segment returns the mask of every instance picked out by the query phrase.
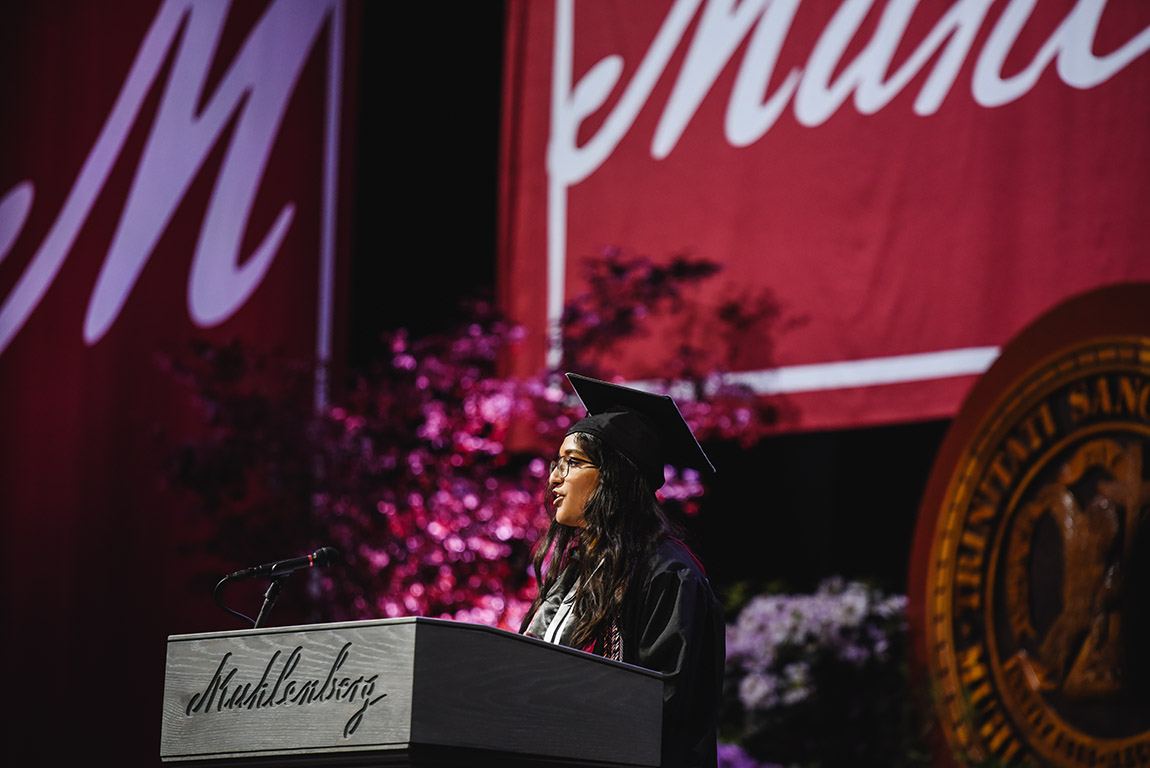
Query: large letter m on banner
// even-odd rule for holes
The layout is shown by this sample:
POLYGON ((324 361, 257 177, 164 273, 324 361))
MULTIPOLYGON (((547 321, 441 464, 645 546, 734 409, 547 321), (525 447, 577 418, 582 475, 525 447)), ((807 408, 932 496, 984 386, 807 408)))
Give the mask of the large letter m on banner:
MULTIPOLYGON (((275 0, 256 23, 208 99, 204 93, 212 63, 229 11, 229 4, 212 0, 167 0, 147 32, 117 98, 58 215, 0 309, 0 355, 7 348, 51 286, 104 187, 146 100, 177 43, 169 73, 123 208, 89 302, 83 328, 83 340, 91 346, 104 336, 118 317, 143 268, 204 163, 230 125, 234 124, 199 232, 187 287, 189 317, 200 327, 212 327, 230 318, 260 285, 294 219, 295 205, 286 201, 252 252, 241 259, 240 249, 254 201, 292 93, 322 29, 331 19, 325 128, 325 208, 333 203, 344 14, 340 0, 275 0)), ((8 255, 22 231, 34 200, 35 183, 26 179, 0 196, 0 261, 8 255)))

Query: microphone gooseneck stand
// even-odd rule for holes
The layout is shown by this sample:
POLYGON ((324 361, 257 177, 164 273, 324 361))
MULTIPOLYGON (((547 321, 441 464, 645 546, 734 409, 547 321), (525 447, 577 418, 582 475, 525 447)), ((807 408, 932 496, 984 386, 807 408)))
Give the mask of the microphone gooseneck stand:
POLYGON ((264 595, 264 601, 260 611, 254 623, 253 628, 260 628, 266 625, 267 618, 278 597, 284 583, 290 574, 290 573, 272 578, 264 595))

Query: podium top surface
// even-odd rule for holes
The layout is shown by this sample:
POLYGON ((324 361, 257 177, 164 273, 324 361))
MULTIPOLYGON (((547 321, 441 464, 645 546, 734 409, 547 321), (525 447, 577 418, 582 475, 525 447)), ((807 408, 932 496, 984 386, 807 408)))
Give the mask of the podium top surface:
POLYGON ((168 636, 168 643, 197 642, 207 639, 219 639, 266 636, 312 632, 326 632, 330 630, 409 625, 447 628, 453 632, 480 632, 503 638, 505 642, 520 642, 544 646, 554 653, 573 655, 588 661, 624 667, 639 674, 661 679, 663 675, 656 671, 599 656, 566 646, 559 645, 492 626, 432 617, 399 617, 394 618, 306 624, 193 633, 173 634, 168 636))

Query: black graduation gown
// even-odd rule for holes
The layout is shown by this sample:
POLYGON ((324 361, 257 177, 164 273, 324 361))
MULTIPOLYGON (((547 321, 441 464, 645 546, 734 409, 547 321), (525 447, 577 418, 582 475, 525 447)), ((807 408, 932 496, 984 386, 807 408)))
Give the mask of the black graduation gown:
MULTIPOLYGON (((725 627, 721 608, 698 561, 682 543, 669 538, 660 544, 637 570, 627 594, 618 624, 623 646, 623 661, 664 674, 662 766, 672 768, 704 766, 710 768, 717 765, 716 748, 717 724, 725 659, 725 627)), ((569 564, 550 591, 525 632, 541 638, 552 618, 574 585, 576 569, 569 564)), ((558 642, 571 645, 571 626, 558 642)))

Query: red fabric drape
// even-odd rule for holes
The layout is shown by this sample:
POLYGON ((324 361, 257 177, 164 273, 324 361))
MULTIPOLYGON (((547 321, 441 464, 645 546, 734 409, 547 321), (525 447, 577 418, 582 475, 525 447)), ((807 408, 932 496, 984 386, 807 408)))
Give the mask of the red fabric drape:
MULTIPOLYGON (((510 369, 523 374, 545 364, 547 321, 561 304, 585 289, 582 265, 605 247, 616 246, 660 260, 682 252, 720 262, 725 269, 701 294, 711 305, 773 292, 789 325, 772 337, 744 340, 735 366, 743 381, 789 398, 789 429, 837 428, 950 416, 1000 346, 1029 321, 1068 296, 1095 286, 1150 277, 1145 204, 1150 163, 1150 56, 1150 7, 1137 3, 1081 3, 703 2, 694 0, 611 3, 511 0, 508 14, 501 267, 502 305, 532 332, 510 369)), ((655 361, 667 337, 657 333, 613 359, 621 376, 638 379, 668 375, 655 361)))
POLYGON ((17 3, 0 10, 0 103, 0 457, 0 522, 5 552, 2 562, 3 677, 11 696, 0 761, 8 765, 84 764, 100 758, 121 765, 157 765, 165 646, 168 634, 237 627, 211 603, 211 584, 192 578, 213 553, 187 553, 177 493, 162 486, 164 451, 200 421, 184 386, 157 364, 157 355, 184 355, 191 339, 233 339, 307 360, 322 350, 338 358, 337 334, 323 323, 342 324, 335 299, 343 289, 347 217, 339 206, 349 143, 356 7, 339 2, 200 3, 141 0, 127 4, 17 3))

